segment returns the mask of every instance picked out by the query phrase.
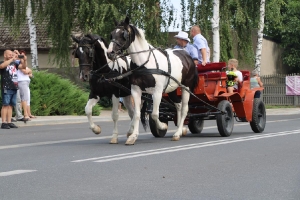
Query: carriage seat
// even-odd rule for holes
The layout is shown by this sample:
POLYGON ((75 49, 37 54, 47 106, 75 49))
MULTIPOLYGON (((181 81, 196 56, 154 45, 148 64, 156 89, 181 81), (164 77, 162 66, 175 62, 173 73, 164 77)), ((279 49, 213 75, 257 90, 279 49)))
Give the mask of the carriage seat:
POLYGON ((226 67, 226 62, 217 62, 215 63, 207 63, 206 66, 201 65, 203 64, 198 64, 197 66, 197 70, 200 74, 201 72, 216 71, 221 71, 225 69, 226 67))
POLYGON ((201 72, 203 73, 198 73, 198 76, 202 76, 206 79, 204 80, 216 81, 221 80, 225 80, 227 79, 226 72, 201 72))
POLYGON ((248 70, 240 70, 242 73, 243 77, 243 81, 251 80, 250 79, 250 71, 248 70))

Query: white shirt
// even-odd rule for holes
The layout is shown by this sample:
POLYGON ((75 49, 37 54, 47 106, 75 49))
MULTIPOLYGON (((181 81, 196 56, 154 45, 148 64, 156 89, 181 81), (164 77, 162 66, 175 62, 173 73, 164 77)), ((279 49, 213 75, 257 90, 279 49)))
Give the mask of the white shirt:
MULTIPOLYGON (((242 72, 237 70, 236 72, 235 70, 235 74, 237 75, 239 82, 242 82, 243 81, 243 77, 242 72)), ((238 89, 238 84, 235 84, 233 87, 236 89, 238 89)))
MULTIPOLYGON (((20 69, 18 70, 17 71, 18 81, 30 81, 29 75, 28 74, 24 74, 20 69)), ((27 70, 27 67, 26 68, 27 70)))

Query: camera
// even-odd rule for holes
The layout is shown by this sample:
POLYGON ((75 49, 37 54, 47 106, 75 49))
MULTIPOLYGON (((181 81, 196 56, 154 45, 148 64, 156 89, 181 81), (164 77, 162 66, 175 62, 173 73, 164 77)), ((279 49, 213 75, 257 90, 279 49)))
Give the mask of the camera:
POLYGON ((24 59, 24 55, 18 55, 18 58, 22 59, 23 57, 24 59))

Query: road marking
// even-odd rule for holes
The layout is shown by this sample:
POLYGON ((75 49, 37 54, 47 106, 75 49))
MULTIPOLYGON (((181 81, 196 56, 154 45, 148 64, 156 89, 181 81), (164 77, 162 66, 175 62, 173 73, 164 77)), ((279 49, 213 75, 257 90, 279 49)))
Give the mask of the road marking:
MULTIPOLYGON (((30 143, 22 144, 8 145, 0 146, 0 150, 18 148, 30 147, 37 146, 48 145, 55 144, 73 142, 87 141, 94 140, 98 140, 109 139, 112 137, 110 136, 102 136, 98 137, 91 137, 87 138, 71 139, 66 140, 50 141, 42 142, 30 143)), ((297 118, 293 119, 277 120, 271 121, 267 121, 267 123, 272 123, 283 122, 288 121, 299 120, 300 118, 297 118)), ((233 126, 249 126, 249 124, 250 123, 247 122, 243 123, 236 124, 233 126)), ((205 127, 203 128, 204 130, 208 129, 217 128, 217 126, 208 126, 210 127, 205 127)), ((152 132, 147 132, 143 133, 140 133, 139 136, 152 134, 150 133, 152 132)), ((172 130, 168 130, 168 133, 171 133, 177 131, 174 129, 172 130)), ((127 135, 122 135, 120 134, 119 136, 120 138, 125 137, 127 137, 127 135)))
MULTIPOLYGON (((28 147, 37 146, 46 145, 62 143, 74 142, 85 141, 96 140, 111 139, 112 136, 102 136, 98 137, 91 137, 87 138, 73 139, 64 140, 52 141, 40 142, 32 143, 20 144, 12 145, 8 145, 0 146, 0 150, 9 149, 17 148, 28 147)), ((147 132, 143 133, 138 134, 140 135, 148 135, 152 133, 150 132, 147 132)), ((125 134, 123 135, 119 135, 120 139, 122 137, 127 137, 127 133, 125 136, 125 134)), ((175 130, 171 130, 167 133, 175 132, 175 130)))
POLYGON ((0 177, 8 176, 20 174, 32 172, 36 171, 38 170, 13 170, 15 171, 0 172, 0 177))
POLYGON ((296 130, 273 133, 251 136, 242 137, 231 139, 225 139, 214 141, 190 144, 164 148, 150 150, 135 152, 121 154, 111 155, 107 156, 90 158, 86 159, 70 161, 73 162, 84 162, 88 161, 101 162, 106 162, 120 160, 139 157, 159 154, 168 153, 179 151, 188 150, 198 148, 207 147, 232 143, 249 141, 274 137, 283 136, 294 134, 298 134, 300 133, 300 129, 296 130))

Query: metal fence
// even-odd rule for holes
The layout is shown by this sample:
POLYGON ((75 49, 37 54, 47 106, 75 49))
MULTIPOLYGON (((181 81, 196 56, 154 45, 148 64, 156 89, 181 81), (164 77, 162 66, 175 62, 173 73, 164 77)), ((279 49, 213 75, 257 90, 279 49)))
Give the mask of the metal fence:
POLYGON ((285 77, 288 76, 299 76, 300 74, 274 74, 276 75, 271 75, 261 76, 261 79, 264 84, 263 99, 264 103, 267 105, 280 105, 295 106, 299 106, 300 102, 300 96, 295 95, 295 96, 286 95, 286 88, 285 77))

